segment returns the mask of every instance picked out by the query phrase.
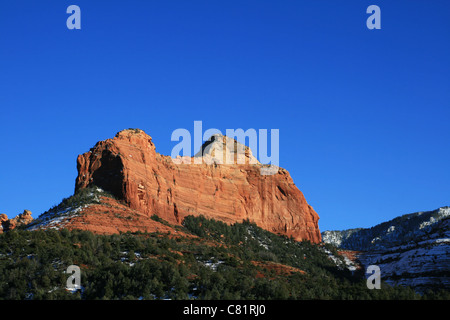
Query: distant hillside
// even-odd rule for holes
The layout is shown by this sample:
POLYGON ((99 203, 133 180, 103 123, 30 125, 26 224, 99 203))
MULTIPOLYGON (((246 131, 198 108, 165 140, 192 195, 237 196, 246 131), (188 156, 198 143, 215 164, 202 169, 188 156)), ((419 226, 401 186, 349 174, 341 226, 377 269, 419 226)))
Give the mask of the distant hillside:
POLYGON ((321 233, 324 243, 332 244, 341 249, 360 251, 358 259, 364 266, 377 265, 381 268, 381 276, 388 283, 396 285, 405 285, 413 287, 417 291, 423 293, 430 289, 450 289, 450 207, 443 207, 432 211, 407 214, 367 229, 355 229, 339 231, 326 231, 321 233))
POLYGON ((351 229, 340 231, 326 231, 322 232, 323 242, 332 244, 338 247, 353 250, 359 250, 361 251, 379 249, 385 249, 402 244, 417 240, 435 231, 435 224, 444 219, 450 217, 450 207, 443 207, 432 211, 412 213, 403 215, 386 222, 382 223, 370 228, 365 228, 351 229))

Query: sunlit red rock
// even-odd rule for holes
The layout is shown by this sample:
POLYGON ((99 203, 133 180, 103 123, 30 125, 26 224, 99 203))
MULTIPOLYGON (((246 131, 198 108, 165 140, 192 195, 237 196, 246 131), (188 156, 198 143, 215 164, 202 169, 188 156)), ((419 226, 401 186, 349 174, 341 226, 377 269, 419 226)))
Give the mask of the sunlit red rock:
MULTIPOLYGON (((114 138, 98 142, 89 152, 78 156, 77 163, 78 175, 76 181, 76 190, 95 185, 111 193, 119 199, 124 201, 129 207, 149 217, 154 214, 173 224, 180 224, 187 215, 202 215, 229 223, 240 222, 247 219, 269 231, 293 237, 298 240, 306 239, 316 243, 322 240, 318 226, 319 216, 306 201, 301 191, 297 188, 288 172, 280 167, 275 175, 260 175, 261 164, 218 164, 213 162, 196 164, 191 161, 183 161, 177 164, 171 157, 162 155, 156 152, 151 137, 138 128, 120 131, 114 138)), ((252 153, 247 149, 246 158, 252 153)))
POLYGON ((18 214, 15 218, 9 219, 8 218, 6 214, 0 214, 0 225, 1 223, 0 233, 3 232, 11 230, 19 226, 26 225, 32 222, 33 220, 31 211, 27 210, 24 210, 24 212, 20 214, 18 214))

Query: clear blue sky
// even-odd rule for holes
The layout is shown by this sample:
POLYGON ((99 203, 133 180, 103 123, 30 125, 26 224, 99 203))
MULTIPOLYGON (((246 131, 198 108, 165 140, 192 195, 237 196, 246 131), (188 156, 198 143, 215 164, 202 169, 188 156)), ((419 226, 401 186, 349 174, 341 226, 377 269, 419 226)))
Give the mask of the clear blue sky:
POLYGON ((81 1, 47 0, 42 1, 1 1, 0 6, 0 212, 12 217, 26 209, 32 210, 34 218, 73 193, 76 175, 76 156, 89 150, 97 141, 109 138, 124 128, 141 128, 152 136, 158 152, 168 155, 176 143, 170 140, 172 131, 178 128, 192 129, 194 120, 202 120, 204 129, 280 129, 280 165, 290 172, 296 184, 319 214, 321 230, 369 227, 402 214, 433 209, 450 203, 450 0, 389 1, 247 0, 81 1), (81 7, 81 30, 68 30, 66 9, 71 3, 81 7), (381 9, 381 30, 368 30, 366 7, 376 3, 381 9))

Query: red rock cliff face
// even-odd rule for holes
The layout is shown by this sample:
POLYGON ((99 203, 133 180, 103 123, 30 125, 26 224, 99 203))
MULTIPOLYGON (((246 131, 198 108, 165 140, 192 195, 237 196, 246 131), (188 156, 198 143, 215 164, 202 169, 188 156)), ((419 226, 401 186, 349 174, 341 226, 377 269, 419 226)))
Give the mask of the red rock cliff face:
POLYGON ((260 175, 261 164, 175 164, 171 157, 156 153, 152 138, 139 129, 121 131, 114 138, 99 142, 88 152, 78 156, 77 162, 78 174, 76 181, 76 190, 94 185, 112 193, 118 198, 126 202, 128 206, 149 216, 155 214, 172 223, 180 224, 187 215, 202 215, 229 223, 240 222, 246 218, 266 230, 291 236, 298 240, 306 239, 316 243, 322 241, 318 225, 319 216, 306 201, 300 190, 296 187, 287 171, 281 168, 273 175, 260 175))

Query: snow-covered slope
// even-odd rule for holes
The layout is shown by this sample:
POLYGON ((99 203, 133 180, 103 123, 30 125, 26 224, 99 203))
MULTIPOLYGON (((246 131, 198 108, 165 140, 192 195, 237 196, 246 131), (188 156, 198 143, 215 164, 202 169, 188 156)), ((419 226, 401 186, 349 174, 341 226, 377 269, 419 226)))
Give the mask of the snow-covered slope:
POLYGON ((49 229, 54 229, 58 230, 63 228, 72 218, 79 216, 81 211, 91 205, 100 203, 100 196, 111 196, 99 188, 90 188, 76 194, 68 198, 63 199, 59 205, 55 206, 42 214, 36 219, 34 221, 27 225, 26 230, 49 229))
POLYGON ((322 236, 323 242, 334 244, 335 246, 351 250, 363 250, 384 249, 410 241, 414 241, 419 238, 430 233, 431 228, 438 222, 449 217, 450 217, 450 207, 443 207, 432 211, 412 213, 400 216, 391 220, 367 229, 351 229, 340 231, 326 231, 322 232, 322 236))
POLYGON ((326 231, 322 233, 323 242, 333 244, 339 248, 362 251, 358 258, 364 267, 371 265, 378 265, 381 270, 381 276, 388 283, 395 284, 408 285, 414 288, 419 292, 424 292, 428 289, 443 288, 450 290, 450 207, 443 207, 433 211, 413 213, 401 216, 368 229, 356 229, 340 231, 326 231))

